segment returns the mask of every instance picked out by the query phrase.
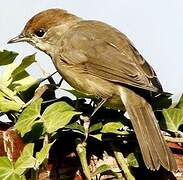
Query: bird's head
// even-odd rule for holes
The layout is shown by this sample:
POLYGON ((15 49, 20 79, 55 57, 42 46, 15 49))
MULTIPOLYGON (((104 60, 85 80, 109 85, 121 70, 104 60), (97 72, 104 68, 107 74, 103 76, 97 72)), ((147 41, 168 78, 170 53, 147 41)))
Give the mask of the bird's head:
POLYGON ((48 9, 37 14, 30 19, 25 26, 22 32, 16 37, 7 42, 9 43, 26 42, 27 42, 50 55, 51 55, 55 48, 55 46, 59 46, 58 45, 59 40, 62 36, 69 28, 71 26, 75 23, 81 20, 81 18, 71 14, 64 10, 60 9, 48 9))

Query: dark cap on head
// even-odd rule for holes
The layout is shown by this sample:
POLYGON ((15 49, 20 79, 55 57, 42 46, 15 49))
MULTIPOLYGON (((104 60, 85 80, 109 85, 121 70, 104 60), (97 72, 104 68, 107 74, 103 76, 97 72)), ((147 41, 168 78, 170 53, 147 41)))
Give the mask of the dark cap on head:
POLYGON ((34 34, 38 31, 41 30, 46 32, 49 28, 55 26, 59 25, 63 23, 63 24, 69 21, 73 21, 80 18, 74 15, 67 12, 66 10, 55 8, 56 9, 51 9, 45 10, 39 13, 34 16, 28 21, 20 35, 7 42, 10 43, 14 43, 19 42, 26 41, 27 37, 28 37, 32 34, 34 34))

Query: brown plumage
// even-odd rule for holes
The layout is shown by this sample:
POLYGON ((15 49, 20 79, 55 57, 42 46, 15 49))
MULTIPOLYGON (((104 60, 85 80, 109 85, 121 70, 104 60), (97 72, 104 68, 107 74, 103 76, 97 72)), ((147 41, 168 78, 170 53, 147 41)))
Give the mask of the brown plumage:
POLYGON ((84 93, 95 96, 98 98, 107 99, 106 105, 107 105, 113 108, 125 106, 130 118, 137 137, 144 161, 147 167, 152 170, 159 169, 160 165, 161 165, 168 170, 173 171, 177 169, 174 157, 171 152, 161 134, 160 129, 154 114, 150 105, 144 98, 132 90, 133 88, 160 93, 162 89, 161 85, 153 69, 138 52, 133 45, 125 35, 109 25, 98 21, 88 20, 84 20, 63 10, 57 9, 49 9, 38 14, 29 20, 21 34, 17 37, 11 40, 9 43, 25 41, 33 45, 46 53, 51 57, 54 64, 58 71, 69 84, 76 89, 84 93))

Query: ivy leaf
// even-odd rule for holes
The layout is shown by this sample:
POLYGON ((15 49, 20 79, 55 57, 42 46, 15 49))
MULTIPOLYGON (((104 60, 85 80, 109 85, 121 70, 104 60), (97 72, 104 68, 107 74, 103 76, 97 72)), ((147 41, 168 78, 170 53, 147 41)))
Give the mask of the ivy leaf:
POLYGON ((91 134, 88 136, 90 136, 100 141, 102 141, 102 134, 97 134, 93 135, 91 134))
POLYGON ((75 112, 73 107, 68 104, 65 102, 58 102, 51 105, 47 108, 46 109, 43 114, 44 124, 46 128, 48 133, 54 132, 55 131, 60 128, 65 127, 70 121, 74 115, 79 114, 80 114, 79 112, 75 112))
POLYGON ((36 100, 31 104, 27 106, 25 110, 21 113, 16 124, 15 123, 15 127, 21 134, 21 136, 23 136, 32 129, 32 127, 34 124, 36 119, 40 116, 40 112, 41 108, 42 99, 38 99, 36 100))
POLYGON ((167 108, 169 109, 164 109, 163 112, 164 117, 165 117, 167 129, 173 132, 177 132, 179 128, 183 123, 183 109, 175 108, 167 108))
POLYGON ((102 129, 103 125, 102 122, 98 122, 100 123, 93 124, 89 129, 89 131, 90 133, 98 130, 102 129))
POLYGON ((22 106, 22 105, 14 101, 7 99, 4 97, 3 96, 1 92, 0 95, 0 111, 3 112, 15 111, 19 111, 19 110, 22 106))
POLYGON ((18 55, 18 53, 12 51, 2 50, 4 51, 0 51, 0 66, 11 64, 15 59, 18 55))
POLYGON ((2 74, 1 79, 1 84, 2 84, 10 89, 15 92, 21 92, 26 90, 34 84, 38 82, 29 74, 29 73, 24 70, 21 69, 21 72, 19 68, 22 65, 18 65, 16 64, 18 63, 14 62, 10 64, 9 64, 6 69, 4 73, 2 74), (15 72, 19 73, 14 76, 12 76, 13 71, 14 72, 15 72), (17 71, 17 69, 19 69, 18 72, 17 71))
POLYGON ((129 166, 138 168, 139 166, 138 162, 134 154, 135 153, 130 153, 127 157, 127 159, 129 166))
POLYGON ((183 93, 182 95, 179 100, 179 101, 175 107, 175 108, 179 108, 183 109, 183 93))
POLYGON ((14 172, 14 168, 12 162, 6 157, 0 157, 0 179, 6 178, 7 177, 13 174, 14 172))
POLYGON ((30 87, 36 83, 37 83, 35 79, 32 78, 29 74, 30 73, 28 73, 24 70, 34 62, 36 62, 35 58, 35 54, 31 55, 30 55, 26 57, 22 60, 21 64, 20 64, 14 68, 14 69, 11 73, 11 82, 10 87, 11 89, 15 89, 17 92, 21 92, 26 90, 30 87))
POLYGON ((11 89, 17 92, 22 92, 27 90, 34 85, 36 85, 40 82, 38 82, 31 76, 25 71, 23 71, 17 75, 13 80, 9 87, 11 89))
POLYGON ((36 163, 35 168, 38 169, 39 167, 47 157, 48 154, 50 149, 54 142, 53 143, 45 144, 41 150, 41 151, 36 153, 36 163))
POLYGON ((14 173, 12 174, 8 177, 2 180, 26 180, 25 175, 21 175, 21 176, 14 173))
POLYGON ((117 177, 117 174, 113 171, 112 167, 106 164, 104 164, 102 165, 98 167, 97 167, 96 171, 92 174, 92 178, 93 177, 97 175, 105 172, 110 171, 117 177))
POLYGON ((30 131, 25 134, 23 138, 24 140, 24 142, 36 142, 37 140, 42 138, 42 134, 43 135, 45 134, 45 130, 43 126, 43 123, 41 119, 37 120, 36 120, 33 125, 30 131))
POLYGON ((14 78, 19 74, 22 72, 29 66, 34 62, 36 62, 35 58, 35 54, 31 54, 33 55, 30 55, 24 58, 21 63, 17 68, 15 68, 11 75, 12 77, 13 78, 14 78))
POLYGON ((74 115, 80 114, 82 113, 74 111, 74 108, 65 102, 56 102, 47 107, 42 116, 44 121, 43 122, 46 129, 48 133, 50 133, 54 132, 60 128, 62 128, 66 126, 70 121, 74 115))
POLYGON ((80 124, 76 122, 74 122, 74 123, 66 125, 65 128, 67 128, 73 130, 75 132, 82 134, 84 134, 85 131, 83 126, 80 124))
POLYGON ((104 125, 101 131, 103 133, 109 133, 120 134, 121 135, 128 134, 128 132, 126 131, 121 131, 120 129, 124 127, 124 125, 119 121, 117 122, 109 122, 104 125))
POLYGON ((5 180, 26 180, 24 175, 22 176, 21 176, 15 172, 14 166, 13 165, 11 161, 6 157, 0 157, 0 179, 5 180))
POLYGON ((18 66, 16 62, 13 62, 7 66, 6 70, 2 75, 1 79, 2 83, 8 87, 12 90, 15 91, 15 89, 18 93, 20 91, 24 91, 26 90, 35 83, 36 83, 36 80, 29 75, 30 74, 26 72, 25 69, 29 66, 34 62, 35 62, 35 54, 25 57, 19 65, 18 66))
POLYGON ((34 168, 36 161, 36 160, 33 156, 34 144, 32 143, 30 143, 26 145, 23 150, 20 157, 18 159, 15 164, 15 170, 16 174, 22 175, 25 171, 26 169, 30 168, 34 168))
POLYGON ((79 98, 83 98, 96 99, 94 96, 85 94, 81 92, 74 89, 69 90, 67 89, 61 89, 64 90, 70 93, 76 97, 79 98))

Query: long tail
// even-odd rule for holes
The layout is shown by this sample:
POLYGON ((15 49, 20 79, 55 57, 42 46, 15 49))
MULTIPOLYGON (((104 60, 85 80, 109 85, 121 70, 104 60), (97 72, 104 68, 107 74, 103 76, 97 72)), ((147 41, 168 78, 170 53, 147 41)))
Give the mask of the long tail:
POLYGON ((177 166, 174 158, 172 153, 166 144, 166 143, 162 135, 158 124, 156 118, 154 114, 151 106, 147 103, 145 99, 129 89, 119 86, 119 91, 121 99, 127 111, 130 118, 138 140, 141 151, 145 164, 149 169, 154 170, 158 170, 160 167, 161 164, 166 170, 173 171, 177 170, 177 166))

